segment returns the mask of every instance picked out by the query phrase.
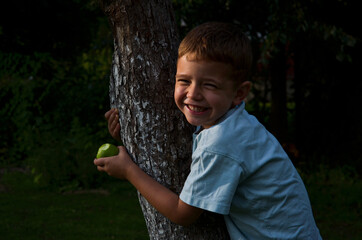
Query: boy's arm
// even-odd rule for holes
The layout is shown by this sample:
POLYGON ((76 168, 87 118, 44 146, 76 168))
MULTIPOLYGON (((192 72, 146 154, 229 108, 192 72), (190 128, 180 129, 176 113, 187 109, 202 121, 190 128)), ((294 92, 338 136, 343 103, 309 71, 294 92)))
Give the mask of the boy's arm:
POLYGON ((97 165, 98 170, 107 172, 110 175, 122 179, 127 179, 147 200, 153 206, 162 214, 173 222, 180 225, 186 226, 196 221, 203 211, 203 210, 189 205, 180 200, 177 194, 173 192, 156 181, 140 169, 130 158, 124 147, 119 147, 120 151, 119 155, 113 157, 96 159, 94 160, 94 164, 97 165))
POLYGON ((128 171, 128 176, 127 178, 148 201, 152 205, 162 214, 175 223, 181 225, 186 226, 196 221, 203 211, 202 209, 191 206, 185 203, 173 192, 156 181, 144 172, 135 164, 133 164, 128 171))

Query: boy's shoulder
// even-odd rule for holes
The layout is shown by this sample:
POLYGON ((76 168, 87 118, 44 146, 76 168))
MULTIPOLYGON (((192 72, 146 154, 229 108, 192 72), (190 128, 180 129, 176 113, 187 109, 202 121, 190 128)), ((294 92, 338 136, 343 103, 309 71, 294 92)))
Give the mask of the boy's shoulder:
POLYGON ((228 111, 221 119, 218 124, 215 125, 208 129, 205 129, 198 133, 194 134, 195 137, 206 138, 208 142, 217 141, 224 141, 228 139, 243 138, 247 137, 249 135, 254 135, 256 130, 262 131, 258 134, 266 134, 266 130, 262 124, 252 115, 247 112, 245 108, 245 103, 243 103, 228 111))
POLYGON ((239 150, 246 147, 252 143, 262 141, 266 141, 269 137, 269 133, 259 121, 254 116, 249 114, 245 109, 245 103, 237 107, 232 109, 223 117, 219 123, 208 129, 204 129, 199 133, 194 135, 194 144, 200 149, 211 149, 214 151, 229 153, 235 152, 236 149, 240 149, 234 154, 239 154, 239 150))
POLYGON ((266 163, 275 157, 282 158, 288 161, 288 157, 277 139, 252 115, 247 112, 243 106, 232 110, 228 116, 219 123, 208 129, 203 130, 198 134, 194 134, 193 157, 201 156, 205 151, 212 154, 216 154, 230 158, 242 165, 250 172, 255 168, 266 163))

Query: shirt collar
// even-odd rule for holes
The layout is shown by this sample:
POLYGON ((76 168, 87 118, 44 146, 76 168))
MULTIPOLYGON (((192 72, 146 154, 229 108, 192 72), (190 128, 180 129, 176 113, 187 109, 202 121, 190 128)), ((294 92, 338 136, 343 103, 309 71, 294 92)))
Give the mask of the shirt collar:
MULTIPOLYGON (((234 113, 237 109, 241 108, 245 108, 245 102, 243 101, 238 105, 237 105, 234 107, 228 110, 227 113, 226 113, 218 120, 217 124, 216 124, 213 126, 220 124, 222 122, 234 113)), ((205 129, 201 126, 197 126, 195 133, 196 134, 198 134, 203 130, 205 129)))

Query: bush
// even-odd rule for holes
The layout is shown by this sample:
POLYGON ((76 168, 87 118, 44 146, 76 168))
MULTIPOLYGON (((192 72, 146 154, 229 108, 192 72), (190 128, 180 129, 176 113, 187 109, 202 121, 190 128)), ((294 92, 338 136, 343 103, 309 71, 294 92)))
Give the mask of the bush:
POLYGON ((0 62, 2 67, 0 73, 0 84, 1 88, 0 99, 3 105, 0 111, 0 167, 19 166, 31 168, 34 177, 34 181, 44 186, 53 187, 61 189, 72 188, 89 188, 100 184, 104 179, 103 175, 98 173, 93 164, 93 160, 100 145, 109 139, 106 123, 103 116, 104 112, 109 109, 108 86, 108 73, 110 68, 111 52, 111 47, 96 48, 84 53, 73 63, 55 60, 47 54, 34 54, 30 56, 18 54, 0 54, 0 62))
POLYGON ((101 133, 92 133, 90 128, 82 126, 78 119, 75 117, 68 132, 55 129, 48 131, 44 131, 33 140, 39 144, 29 154, 27 162, 31 168, 35 182, 41 185, 56 187, 62 191, 81 188, 89 188, 99 186, 104 179, 104 175, 100 175, 93 164, 97 149, 106 137, 97 138, 101 133))

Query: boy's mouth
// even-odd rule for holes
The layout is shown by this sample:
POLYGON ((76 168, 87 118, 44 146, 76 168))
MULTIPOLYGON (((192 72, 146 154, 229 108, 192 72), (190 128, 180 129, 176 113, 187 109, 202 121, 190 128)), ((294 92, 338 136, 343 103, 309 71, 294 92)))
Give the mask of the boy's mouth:
POLYGON ((209 108, 201 107, 193 105, 186 104, 186 107, 190 110, 194 112, 200 113, 203 112, 204 112, 209 108))

